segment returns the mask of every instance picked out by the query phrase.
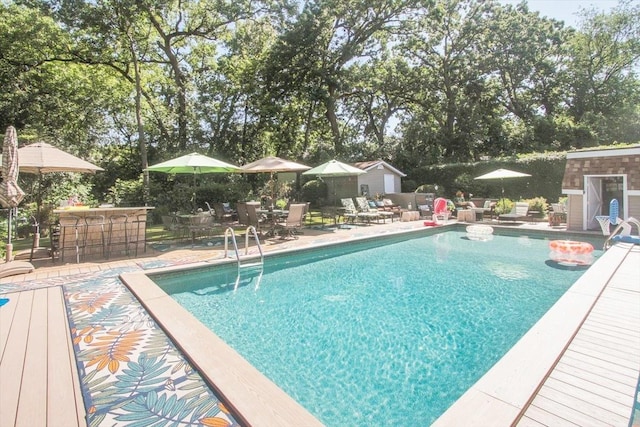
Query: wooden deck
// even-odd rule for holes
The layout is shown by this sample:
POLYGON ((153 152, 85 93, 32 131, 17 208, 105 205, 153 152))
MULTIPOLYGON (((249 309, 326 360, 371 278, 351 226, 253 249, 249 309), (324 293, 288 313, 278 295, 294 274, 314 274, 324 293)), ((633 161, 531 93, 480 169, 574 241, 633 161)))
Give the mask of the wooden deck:
POLYGON ((554 425, 607 426, 628 426, 640 365, 640 258, 640 251, 630 251, 605 288, 583 324, 523 415, 518 426, 554 425))
POLYGON ((62 290, 60 286, 3 294, 1 298, 9 298, 9 302, 0 308, 0 423, 3 427, 14 426, 86 426, 84 409, 62 290))

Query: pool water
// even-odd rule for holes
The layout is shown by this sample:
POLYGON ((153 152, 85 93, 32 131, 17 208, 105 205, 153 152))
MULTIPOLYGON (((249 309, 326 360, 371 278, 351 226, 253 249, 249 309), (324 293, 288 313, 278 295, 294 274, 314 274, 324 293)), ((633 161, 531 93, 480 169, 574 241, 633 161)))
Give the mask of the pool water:
POLYGON ((264 274, 258 284, 257 278, 245 278, 234 292, 236 268, 214 268, 153 278, 176 300, 262 372, 328 426, 428 425, 440 415, 496 362, 554 303, 585 270, 558 268, 548 261, 548 240, 496 235, 492 241, 469 241, 463 232, 452 231, 419 238, 399 238, 318 251, 311 255, 301 253, 266 261, 264 274))

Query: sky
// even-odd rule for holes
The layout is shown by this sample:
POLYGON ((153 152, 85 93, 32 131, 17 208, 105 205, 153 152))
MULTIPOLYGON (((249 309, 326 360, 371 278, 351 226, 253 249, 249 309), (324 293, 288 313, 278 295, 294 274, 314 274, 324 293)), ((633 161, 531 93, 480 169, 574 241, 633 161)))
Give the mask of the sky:
MULTIPOLYGON (((579 20, 577 14, 581 8, 589 9, 594 8, 605 12, 617 6, 619 0, 528 0, 527 2, 530 10, 539 12, 543 16, 564 21, 566 26, 577 27, 579 20)), ((501 3, 515 5, 521 2, 519 0, 500 0, 501 3)))

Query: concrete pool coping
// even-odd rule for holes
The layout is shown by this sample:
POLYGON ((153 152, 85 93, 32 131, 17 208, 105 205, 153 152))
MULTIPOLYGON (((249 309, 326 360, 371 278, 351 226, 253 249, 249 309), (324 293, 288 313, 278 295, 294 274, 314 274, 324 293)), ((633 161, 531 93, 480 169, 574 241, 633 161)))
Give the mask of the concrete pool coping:
MULTIPOLYGON (((458 425, 462 422, 473 425, 503 425, 515 423, 582 324, 618 266, 624 259, 625 249, 618 245, 607 251, 523 337, 510 351, 436 421, 436 425, 458 425)), ((186 266, 123 274, 121 279, 212 386, 243 421, 250 425, 322 425, 318 420, 258 371, 159 288, 147 275, 233 262, 234 260, 196 263, 186 266)), ((338 244, 343 242, 330 242, 313 248, 338 244)), ((391 236, 399 233, 389 233, 384 236, 391 236)), ((276 251, 281 255, 288 251, 276 251)), ((372 236, 362 236, 366 240, 372 236)))

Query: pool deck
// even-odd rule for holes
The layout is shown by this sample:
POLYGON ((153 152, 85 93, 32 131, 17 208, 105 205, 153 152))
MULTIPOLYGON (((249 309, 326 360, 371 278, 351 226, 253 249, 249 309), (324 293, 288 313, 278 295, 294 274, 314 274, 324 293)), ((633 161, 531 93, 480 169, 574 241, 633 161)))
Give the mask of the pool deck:
MULTIPOLYGON (((551 425, 612 425, 629 426, 638 393, 638 379, 640 375, 640 276, 640 247, 619 244, 605 253, 590 269, 519 342, 512 350, 436 421, 435 425, 517 425, 528 426, 551 425)), ((124 373, 113 359, 103 366, 84 357, 94 349, 91 334, 78 329, 95 306, 88 307, 85 291, 106 296, 114 287, 125 288, 117 278, 122 274, 207 262, 222 259, 220 247, 181 250, 162 252, 149 250, 146 257, 99 263, 52 265, 50 260, 38 265, 34 273, 0 279, 0 297, 11 300, 0 311, 0 425, 62 425, 57 420, 64 419, 63 425, 116 425, 132 415, 122 412, 123 402, 111 404, 118 409, 103 408, 101 418, 95 418, 105 394, 110 393, 103 372, 113 370, 113 379, 124 373), (24 414, 46 416, 43 422, 23 418, 24 414)), ((208 422, 217 417, 221 425, 270 425, 265 418, 261 424, 254 421, 267 411, 281 421, 278 425, 299 425, 300 417, 308 416, 295 405, 281 411, 277 400, 263 395, 279 392, 257 388, 256 395, 264 397, 257 407, 236 402, 222 390, 216 389, 210 394, 200 394, 199 401, 220 398, 214 408, 210 405, 201 410, 208 422)), ((369 236, 424 228, 421 221, 374 225, 343 230, 308 230, 296 240, 265 242, 266 251, 314 246, 369 236)), ((225 372, 219 363, 205 367, 190 361, 192 365, 206 372, 204 376, 209 384, 225 372)), ((200 382, 185 368, 188 375, 165 380, 163 391, 177 389, 168 385, 197 381, 187 389, 193 390, 200 382)), ((255 372, 242 371, 242 382, 252 383, 255 372)), ((549 229, 543 224, 521 224, 522 228, 549 229)), ((171 359, 172 366, 185 366, 178 354, 171 359)), ((97 334, 101 326, 91 323, 95 340, 104 339, 97 334)), ((158 337, 165 333, 156 325, 149 329, 158 337)), ((121 305, 130 297, 118 295, 116 302, 121 305)), ((640 425, 640 414, 635 414, 633 426, 640 425)), ((140 305, 132 297, 124 306, 140 305)), ((190 349, 178 344, 179 349, 190 355, 190 349)), ((126 329, 122 324, 111 324, 111 328, 126 329)), ((127 364, 135 358, 128 353, 127 364)), ((222 352, 216 360, 225 360, 222 352)))

